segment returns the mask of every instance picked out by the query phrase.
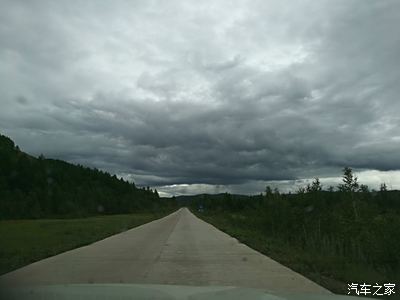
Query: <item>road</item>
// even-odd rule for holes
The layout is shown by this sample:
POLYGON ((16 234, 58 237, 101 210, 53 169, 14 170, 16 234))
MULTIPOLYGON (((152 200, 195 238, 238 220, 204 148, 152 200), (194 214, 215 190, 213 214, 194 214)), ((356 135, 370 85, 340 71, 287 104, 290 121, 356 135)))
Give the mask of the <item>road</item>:
POLYGON ((210 285, 247 287, 260 288, 280 292, 300 292, 329 293, 329 291, 288 268, 250 248, 193 215, 188 209, 183 208, 163 218, 110 237, 87 246, 81 247, 34 263, 22 268, 6 274, 0 277, 0 286, 71 283, 138 283, 192 285, 199 286, 210 285))

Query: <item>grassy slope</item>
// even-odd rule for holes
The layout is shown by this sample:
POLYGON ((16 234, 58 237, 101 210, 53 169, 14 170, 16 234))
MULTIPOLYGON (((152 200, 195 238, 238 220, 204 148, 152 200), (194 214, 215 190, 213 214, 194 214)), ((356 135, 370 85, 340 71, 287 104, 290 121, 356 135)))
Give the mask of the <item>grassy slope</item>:
MULTIPOLYGON (((335 293, 342 294, 347 294, 347 283, 377 282, 381 284, 388 283, 383 277, 366 266, 358 265, 340 265, 334 257, 330 257, 324 253, 310 253, 301 249, 296 249, 277 238, 268 237, 259 229, 246 225, 246 219, 247 217, 245 213, 227 214, 229 213, 199 213, 192 210, 198 217, 215 226, 219 229, 236 238, 241 242, 258 251, 268 256, 282 264, 302 274, 317 283, 335 293)), ((394 295, 389 299, 398 299, 398 295, 394 295)))
POLYGON ((0 221, 0 275, 38 260, 97 241, 106 237, 146 223, 161 217, 167 214, 141 213, 136 214, 114 215, 102 216, 77 219, 51 219, 29 220, 20 220, 0 221))

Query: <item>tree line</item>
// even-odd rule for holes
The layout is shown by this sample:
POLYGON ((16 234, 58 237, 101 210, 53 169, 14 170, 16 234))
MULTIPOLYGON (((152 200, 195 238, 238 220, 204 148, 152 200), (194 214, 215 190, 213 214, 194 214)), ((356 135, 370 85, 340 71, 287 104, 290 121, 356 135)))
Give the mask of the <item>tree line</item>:
POLYGON ((74 165, 61 160, 47 159, 42 155, 36 158, 21 151, 10 138, 0 134, 0 219, 59 217, 65 217, 86 216, 98 214, 110 214, 127 213, 139 211, 161 209, 174 204, 170 200, 160 199, 157 191, 149 188, 139 188, 135 185, 108 173, 100 170, 88 168, 81 165, 74 165))
POLYGON ((370 190, 367 186, 359 183, 351 168, 347 167, 343 171, 342 183, 335 188, 331 187, 324 191, 318 178, 314 179, 312 183, 300 188, 294 193, 280 193, 278 189, 267 186, 265 192, 254 196, 241 196, 228 194, 196 196, 189 200, 192 209, 205 215, 214 215, 228 220, 232 226, 243 227, 259 232, 270 239, 279 241, 288 248, 297 249, 313 257, 312 264, 320 264, 322 269, 334 272, 341 269, 352 268, 359 270, 373 270, 370 278, 377 278, 379 273, 383 279, 400 281, 400 191, 388 190, 386 184, 382 183, 379 191, 370 190))

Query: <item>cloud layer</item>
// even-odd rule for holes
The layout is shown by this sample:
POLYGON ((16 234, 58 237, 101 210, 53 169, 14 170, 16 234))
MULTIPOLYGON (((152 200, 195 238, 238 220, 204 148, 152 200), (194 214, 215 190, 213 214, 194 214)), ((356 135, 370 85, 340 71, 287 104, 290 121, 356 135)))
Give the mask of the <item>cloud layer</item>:
POLYGON ((299 1, 295 2, 269 1, 163 1, 3 1, 0 5, 0 105, 0 128, 28 152, 98 167, 134 180, 140 185, 157 186, 170 194, 188 186, 197 192, 228 189, 237 192, 260 192, 258 187, 269 181, 294 182, 300 178, 337 176, 343 166, 349 165, 359 170, 400 171, 400 134, 399 67, 400 40, 396 31, 400 24, 400 3, 396 1, 344 1, 299 1))

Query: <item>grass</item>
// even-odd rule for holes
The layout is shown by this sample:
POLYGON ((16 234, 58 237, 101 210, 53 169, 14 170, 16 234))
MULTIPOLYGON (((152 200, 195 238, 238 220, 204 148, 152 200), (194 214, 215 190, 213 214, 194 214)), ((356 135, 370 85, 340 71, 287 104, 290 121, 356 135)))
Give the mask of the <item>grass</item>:
POLYGON ((82 246, 89 244, 115 234, 143 224, 159 218, 167 214, 157 213, 134 213, 136 214, 112 215, 72 219, 50 219, 28 220, 12 220, 0 221, 0 275, 11 271, 36 261, 82 246))
MULTIPOLYGON (((338 294, 347 294, 347 283, 378 283, 383 284, 388 282, 387 278, 380 273, 369 266, 343 260, 319 249, 310 250, 310 249, 305 250, 290 244, 277 236, 272 237, 265 234, 262 229, 256 227, 248 221, 245 212, 241 213, 213 212, 201 213, 193 211, 200 218, 239 240, 239 241, 260 252, 310 279, 331 291, 338 294)), ((381 298, 400 299, 399 295, 379 297, 381 298)), ((396 285, 399 283, 395 280, 396 285)))

